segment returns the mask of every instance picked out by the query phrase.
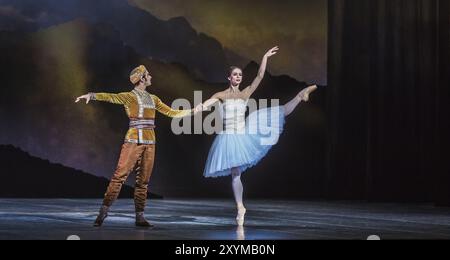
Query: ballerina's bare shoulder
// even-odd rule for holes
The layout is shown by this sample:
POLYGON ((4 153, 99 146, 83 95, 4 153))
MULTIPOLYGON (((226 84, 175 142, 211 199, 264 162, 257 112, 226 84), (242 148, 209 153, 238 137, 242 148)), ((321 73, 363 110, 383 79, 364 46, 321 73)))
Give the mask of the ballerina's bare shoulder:
POLYGON ((228 90, 225 90, 216 94, 215 97, 221 101, 222 102, 224 102, 228 100, 241 100, 246 102, 250 97, 248 93, 245 90, 241 91, 235 92, 230 89, 226 89, 228 90))

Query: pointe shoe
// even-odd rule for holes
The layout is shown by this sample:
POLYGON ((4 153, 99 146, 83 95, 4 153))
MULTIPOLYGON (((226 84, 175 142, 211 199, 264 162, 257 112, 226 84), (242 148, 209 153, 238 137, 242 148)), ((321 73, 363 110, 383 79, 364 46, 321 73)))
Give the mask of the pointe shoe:
POLYGON ((236 222, 238 226, 243 226, 245 222, 245 220, 246 208, 242 207, 240 208, 238 208, 238 214, 236 218, 236 222))
POLYGON ((150 228, 155 226, 151 224, 146 220, 143 212, 138 212, 140 213, 136 213, 136 220, 135 224, 137 227, 141 227, 150 228))
POLYGON ((102 206, 99 212, 99 214, 96 219, 94 223, 94 227, 101 227, 103 224, 104 220, 108 217, 108 213, 109 207, 105 206, 102 206))
POLYGON ((313 92, 318 89, 317 85, 313 85, 311 86, 306 88, 301 91, 298 96, 299 96, 300 99, 306 102, 310 101, 309 100, 309 95, 313 92))

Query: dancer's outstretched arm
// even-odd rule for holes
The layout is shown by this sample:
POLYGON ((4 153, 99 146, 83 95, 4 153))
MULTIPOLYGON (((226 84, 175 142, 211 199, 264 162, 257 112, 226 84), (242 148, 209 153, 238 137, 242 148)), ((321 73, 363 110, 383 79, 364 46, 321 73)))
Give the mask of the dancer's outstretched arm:
POLYGON ((264 56, 261 63, 258 73, 257 77, 254 80, 250 86, 243 90, 247 98, 250 98, 251 96, 256 90, 264 77, 266 70, 267 66, 268 58, 275 55, 279 49, 278 45, 268 51, 264 56))
POLYGON ((222 92, 221 92, 214 94, 212 97, 201 104, 200 104, 196 107, 195 111, 205 111, 207 110, 216 103, 219 102, 224 99, 224 93, 222 92))
POLYGON ((78 103, 80 100, 85 99, 87 105, 91 100, 107 102, 109 103, 123 105, 129 104, 132 100, 132 98, 129 93, 109 94, 111 93, 90 93, 81 96, 77 98, 75 102, 78 103))
POLYGON ((192 115, 199 112, 197 109, 183 110, 177 110, 173 109, 160 100, 161 99, 156 96, 152 95, 152 97, 155 102, 155 106, 157 111, 166 116, 173 118, 180 118, 192 115))

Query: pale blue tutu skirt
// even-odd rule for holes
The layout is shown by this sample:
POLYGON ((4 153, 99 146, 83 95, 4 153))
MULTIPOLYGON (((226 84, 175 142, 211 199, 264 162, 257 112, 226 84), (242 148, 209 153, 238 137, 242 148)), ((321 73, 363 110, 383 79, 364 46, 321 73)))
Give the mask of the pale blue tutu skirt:
POLYGON ((241 133, 228 133, 225 131, 217 135, 210 150, 206 164, 204 174, 205 177, 215 177, 230 176, 232 168, 239 168, 241 173, 251 167, 255 166, 269 151, 278 141, 279 137, 283 131, 285 121, 284 112, 284 107, 280 106, 276 107, 268 108, 258 110, 250 114, 246 121, 245 130, 241 133))

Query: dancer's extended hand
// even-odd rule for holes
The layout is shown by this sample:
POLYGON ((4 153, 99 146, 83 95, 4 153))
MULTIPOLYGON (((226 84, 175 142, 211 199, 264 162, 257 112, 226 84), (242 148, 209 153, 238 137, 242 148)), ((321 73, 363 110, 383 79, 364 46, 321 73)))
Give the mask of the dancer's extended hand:
POLYGON ((204 111, 204 107, 203 104, 201 104, 197 105, 194 109, 194 114, 200 113, 200 112, 204 111))
POLYGON ((78 103, 81 99, 85 99, 86 100, 86 104, 88 104, 91 100, 91 96, 90 94, 87 94, 83 95, 77 98, 75 102, 76 103, 78 103))
POLYGON ((265 55, 265 57, 270 57, 276 55, 278 50, 279 50, 279 47, 277 46, 275 47, 274 47, 268 51, 265 55))

